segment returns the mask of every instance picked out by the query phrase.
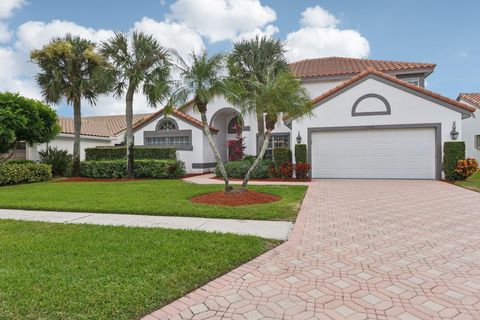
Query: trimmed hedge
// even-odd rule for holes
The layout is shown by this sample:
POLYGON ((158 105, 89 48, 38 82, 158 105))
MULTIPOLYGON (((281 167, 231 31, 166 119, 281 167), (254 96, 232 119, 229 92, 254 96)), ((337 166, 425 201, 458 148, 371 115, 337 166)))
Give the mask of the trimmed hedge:
POLYGON ((22 164, 36 164, 36 162, 31 160, 22 159, 19 159, 15 160, 9 160, 3 164, 5 164, 5 165, 22 164))
POLYGON ((277 167, 285 163, 291 163, 292 161, 292 151, 288 148, 274 148, 273 151, 273 159, 277 167))
MULTIPOLYGON (((99 147, 95 148, 89 148, 85 149, 85 157, 86 161, 118 160, 126 159, 126 147, 99 147)), ((134 155, 135 159, 140 160, 145 159, 168 160, 176 160, 176 149, 172 148, 134 147, 134 155)))
POLYGON ((461 141, 449 141, 444 143, 444 147, 443 149, 444 153, 443 164, 443 168, 445 175, 445 180, 458 180, 462 178, 455 170, 457 166, 459 160, 465 159, 465 142, 461 141))
MULTIPOLYGON (((227 174, 229 178, 243 179, 250 168, 252 164, 252 162, 248 160, 242 160, 240 161, 232 161, 225 163, 225 167, 227 174)), ((263 179, 269 177, 269 169, 273 166, 272 162, 267 160, 262 160, 254 170, 251 175, 251 179, 263 179)), ((216 176, 221 177, 221 174, 217 165, 216 172, 216 176)))
POLYGON ((295 162, 298 163, 307 163, 307 148, 306 144, 296 144, 295 147, 295 162))
POLYGON ((11 185, 21 183, 30 183, 44 181, 52 178, 52 174, 51 167, 45 164, 17 164, 13 163, 15 164, 0 165, 0 185, 11 185))
MULTIPOLYGON (((150 159, 148 160, 136 160, 134 163, 135 178, 142 178, 167 179, 174 179, 183 177, 185 174, 185 167, 183 162, 174 160, 158 160, 150 159)), ((81 164, 81 175, 85 177, 101 179, 117 179, 126 177, 126 171, 127 165, 126 160, 104 160, 102 161, 83 161, 81 164)))

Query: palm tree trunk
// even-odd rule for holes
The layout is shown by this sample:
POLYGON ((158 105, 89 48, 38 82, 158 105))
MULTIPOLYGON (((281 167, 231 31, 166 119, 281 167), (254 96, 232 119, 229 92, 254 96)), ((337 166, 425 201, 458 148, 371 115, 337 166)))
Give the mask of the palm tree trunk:
POLYGON ((229 181, 226 170, 217 147, 213 139, 213 138, 207 119, 206 112, 204 112, 200 111, 203 128, 203 130, 207 137, 207 139, 213 152, 218 166, 221 174, 224 180, 225 186, 225 192, 228 192, 232 190, 232 188, 229 184, 229 181))
POLYGON ((74 116, 74 141, 73 154, 72 177, 76 177, 80 176, 80 151, 81 129, 81 101, 80 97, 76 97, 73 102, 74 116))
POLYGON ((263 158, 265 154, 268 147, 269 142, 271 134, 271 130, 267 130, 265 133, 262 137, 263 143, 262 143, 260 151, 251 167, 250 168, 247 172, 243 181, 242 186, 244 188, 246 188, 249 182, 250 178, 251 175, 253 171, 258 165, 263 158))
POLYGON ((135 175, 134 170, 134 152, 133 129, 133 106, 134 90, 130 85, 126 94, 126 137, 127 159, 127 177, 132 179, 135 175))
POLYGON ((261 146, 263 146, 265 132, 264 117, 263 112, 257 112, 257 126, 258 130, 257 135, 258 133, 258 139, 256 149, 257 155, 258 155, 261 149, 261 146))

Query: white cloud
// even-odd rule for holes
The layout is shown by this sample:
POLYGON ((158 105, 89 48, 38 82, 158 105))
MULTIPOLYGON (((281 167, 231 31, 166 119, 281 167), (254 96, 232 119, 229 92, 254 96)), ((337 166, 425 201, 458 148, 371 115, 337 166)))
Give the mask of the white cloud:
MULTIPOLYGON (((170 6, 171 12, 168 16, 169 19, 187 24, 202 35, 206 37, 212 42, 216 42, 224 40, 234 40, 240 38, 245 34, 251 34, 257 30, 264 32, 264 27, 276 20, 276 13, 272 8, 262 5, 259 0, 205 0, 201 1, 195 0, 178 0, 170 6)), ((271 26, 269 32, 272 31, 271 26)))
POLYGON ((330 13, 319 6, 308 8, 302 13, 301 25, 302 23, 302 28, 287 35, 286 43, 289 50, 286 55, 290 61, 312 58, 331 56, 338 56, 364 58, 369 55, 370 49, 368 40, 355 30, 349 29, 340 29, 339 24, 339 20, 330 13))
POLYGON ((0 18, 6 18, 10 17, 13 11, 22 7, 26 2, 25 0, 1 0, 0 3, 0 18))
POLYGON ((8 25, 5 23, 0 22, 0 43, 4 43, 9 41, 11 38, 11 33, 8 28, 8 25))
POLYGON ((257 36, 270 38, 275 34, 279 32, 279 30, 276 26, 272 25, 267 25, 266 27, 262 29, 258 28, 250 32, 246 33, 244 33, 232 40, 236 41, 247 40, 255 38, 257 36))
POLYGON ((192 51, 197 53, 204 50, 205 46, 201 37, 199 34, 189 27, 183 24, 162 21, 158 21, 145 17, 140 21, 135 23, 133 30, 143 31, 144 32, 155 36, 163 46, 176 50, 183 58, 187 57, 192 51))

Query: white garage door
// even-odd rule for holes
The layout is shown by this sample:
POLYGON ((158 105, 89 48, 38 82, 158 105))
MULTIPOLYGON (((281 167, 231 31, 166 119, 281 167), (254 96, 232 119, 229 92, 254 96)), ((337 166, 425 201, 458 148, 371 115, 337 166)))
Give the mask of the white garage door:
POLYGON ((407 129, 383 129, 336 131, 325 131, 313 132, 311 137, 312 169, 312 178, 378 178, 413 179, 435 179, 435 129, 431 128, 407 129))

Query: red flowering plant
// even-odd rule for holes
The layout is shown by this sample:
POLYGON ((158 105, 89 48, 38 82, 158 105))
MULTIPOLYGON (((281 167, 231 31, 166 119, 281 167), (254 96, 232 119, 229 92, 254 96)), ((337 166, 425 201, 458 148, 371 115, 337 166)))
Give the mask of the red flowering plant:
POLYGON ((227 143, 227 147, 229 151, 228 154, 229 161, 237 161, 243 159, 244 155, 245 145, 244 137, 238 136, 237 139, 233 140, 229 140, 227 143))
POLYGON ((310 164, 306 163, 299 163, 295 164, 295 174, 297 179, 307 179, 308 177, 309 172, 310 168, 310 164))
POLYGON ((283 162, 278 168, 278 173, 280 177, 284 179, 287 178, 292 178, 293 172, 293 168, 292 163, 288 162, 283 162))
POLYGON ((455 171, 463 180, 469 177, 478 171, 479 169, 477 160, 473 158, 468 158, 463 160, 459 160, 455 169, 455 171))

